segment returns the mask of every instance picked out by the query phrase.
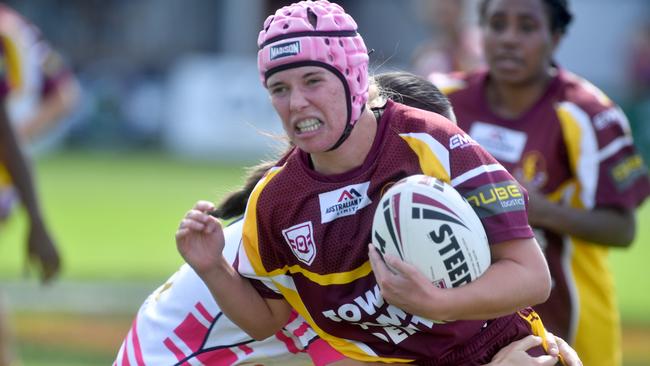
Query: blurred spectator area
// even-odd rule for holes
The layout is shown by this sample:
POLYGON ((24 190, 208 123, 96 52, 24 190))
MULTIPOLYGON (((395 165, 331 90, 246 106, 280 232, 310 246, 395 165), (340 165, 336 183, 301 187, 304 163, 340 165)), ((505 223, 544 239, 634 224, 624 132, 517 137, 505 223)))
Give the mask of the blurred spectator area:
MULTIPOLYGON (((273 140, 261 135, 259 131, 281 133, 281 129, 260 85, 255 64, 257 35, 264 18, 271 10, 292 1, 273 0, 14 0, 6 2, 33 21, 53 44, 65 55, 82 82, 85 91, 84 100, 63 142, 69 146, 116 148, 165 147, 189 156, 217 157, 232 149, 244 159, 256 159, 274 149, 273 140), (251 136, 252 144, 240 143, 251 136)), ((597 84, 620 103, 630 96, 630 80, 627 74, 629 39, 650 16, 650 0, 570 0, 576 19, 560 48, 559 62, 597 84)), ((376 50, 371 57, 371 72, 411 68, 410 62, 417 47, 432 36, 425 12, 428 0, 338 0, 355 18, 369 48, 376 50)), ((467 19, 476 23, 476 0, 468 0, 467 19)))

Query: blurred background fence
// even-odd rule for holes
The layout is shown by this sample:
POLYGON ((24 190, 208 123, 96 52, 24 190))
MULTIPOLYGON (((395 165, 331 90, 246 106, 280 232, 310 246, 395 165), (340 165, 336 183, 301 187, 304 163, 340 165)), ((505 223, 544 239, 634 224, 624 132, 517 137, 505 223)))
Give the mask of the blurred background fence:
MULTIPOLYGON (((273 150, 259 132, 280 133, 279 124, 258 81, 255 62, 258 26, 269 11, 289 1, 273 0, 112 0, 15 0, 7 2, 39 26, 48 39, 64 54, 81 80, 85 91, 82 106, 61 140, 66 147, 121 148, 161 148, 192 157, 219 159, 224 157, 254 160, 273 150)), ((559 50, 558 62, 592 81, 625 107, 631 117, 639 141, 650 142, 643 121, 649 119, 650 77, 632 65, 650 61, 647 54, 650 41, 650 3, 646 0, 572 0, 571 5, 576 18, 559 50)), ((418 46, 433 38, 439 30, 432 20, 427 0, 357 0, 340 2, 356 19, 369 47, 375 50, 371 57, 373 72, 388 69, 411 69, 413 55, 418 46)), ((476 23, 476 0, 466 0, 464 19, 468 25, 476 23)), ((645 153, 648 147, 640 143, 645 153)))

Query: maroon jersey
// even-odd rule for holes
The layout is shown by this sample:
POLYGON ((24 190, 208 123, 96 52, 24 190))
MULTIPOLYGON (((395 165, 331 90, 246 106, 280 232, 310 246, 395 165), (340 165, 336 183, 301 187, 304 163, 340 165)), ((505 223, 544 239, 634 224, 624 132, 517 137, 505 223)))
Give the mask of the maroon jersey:
MULTIPOLYGON (((642 203, 650 191, 646 170, 641 158, 635 151, 627 120, 620 108, 592 84, 560 68, 540 99, 518 119, 505 119, 494 114, 487 104, 485 97, 486 71, 467 75, 455 74, 446 79, 439 77, 433 79, 450 98, 460 126, 496 158, 519 180, 537 188, 551 200, 579 209, 592 209, 598 207, 633 209, 642 203)), ((554 283, 550 298, 545 304, 535 307, 549 330, 573 343, 586 365, 620 365, 620 328, 612 279, 607 262, 608 248, 539 228, 534 230, 538 241, 545 253, 554 283)))
POLYGON ((238 270, 245 275, 263 279, 268 288, 256 283, 263 297, 283 296, 310 324, 317 333, 340 352, 355 359, 370 361, 436 360, 458 348, 481 331, 486 321, 461 321, 438 323, 409 314, 385 302, 381 296, 367 256, 367 245, 371 240, 373 214, 383 192, 391 185, 403 178, 415 174, 425 174, 449 182, 476 207, 491 244, 519 238, 529 238, 533 236, 525 211, 526 194, 507 171, 454 124, 439 115, 389 102, 379 122, 377 134, 370 152, 362 166, 344 174, 324 176, 312 170, 307 155, 297 149, 288 155, 260 181, 250 198, 244 220, 243 241, 238 270), (496 191, 513 193, 498 195, 496 191))
MULTIPOLYGON (((72 72, 63 60, 60 54, 54 50, 43 37, 39 29, 32 23, 8 6, 0 3, 0 29, 7 52, 6 62, 10 71, 12 89, 16 94, 11 97, 18 100, 22 99, 44 98, 57 91, 61 84, 72 77, 72 72)), ((26 117, 19 114, 17 119, 22 119, 26 117)), ((14 101, 11 103, 27 103, 14 101)))

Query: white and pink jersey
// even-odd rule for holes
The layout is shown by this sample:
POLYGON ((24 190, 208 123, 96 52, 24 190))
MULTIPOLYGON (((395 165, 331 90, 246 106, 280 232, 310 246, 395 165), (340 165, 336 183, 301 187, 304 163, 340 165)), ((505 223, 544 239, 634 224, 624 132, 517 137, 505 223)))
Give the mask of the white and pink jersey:
MULTIPOLYGON (((233 323, 223 314, 206 286, 189 265, 185 264, 170 279, 150 295, 139 310, 131 328, 121 346, 113 366, 146 365, 202 365, 219 366, 247 364, 264 365, 312 365, 311 361, 305 350, 307 345, 316 339, 316 335, 301 316, 293 315, 285 327, 273 336, 261 341, 255 341, 233 323)), ((241 240, 242 221, 229 225, 224 231, 226 242, 224 254, 228 260, 233 261, 241 240)))

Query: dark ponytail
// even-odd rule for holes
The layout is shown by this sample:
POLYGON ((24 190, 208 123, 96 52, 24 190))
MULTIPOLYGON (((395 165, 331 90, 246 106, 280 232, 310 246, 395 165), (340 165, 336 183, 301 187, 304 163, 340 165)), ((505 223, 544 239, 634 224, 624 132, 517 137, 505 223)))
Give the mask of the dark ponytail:
POLYGON ((238 190, 227 195, 218 205, 211 215, 224 219, 231 219, 243 215, 249 197, 257 183, 271 167, 273 167, 276 162, 264 162, 250 168, 249 172, 243 187, 238 190))

